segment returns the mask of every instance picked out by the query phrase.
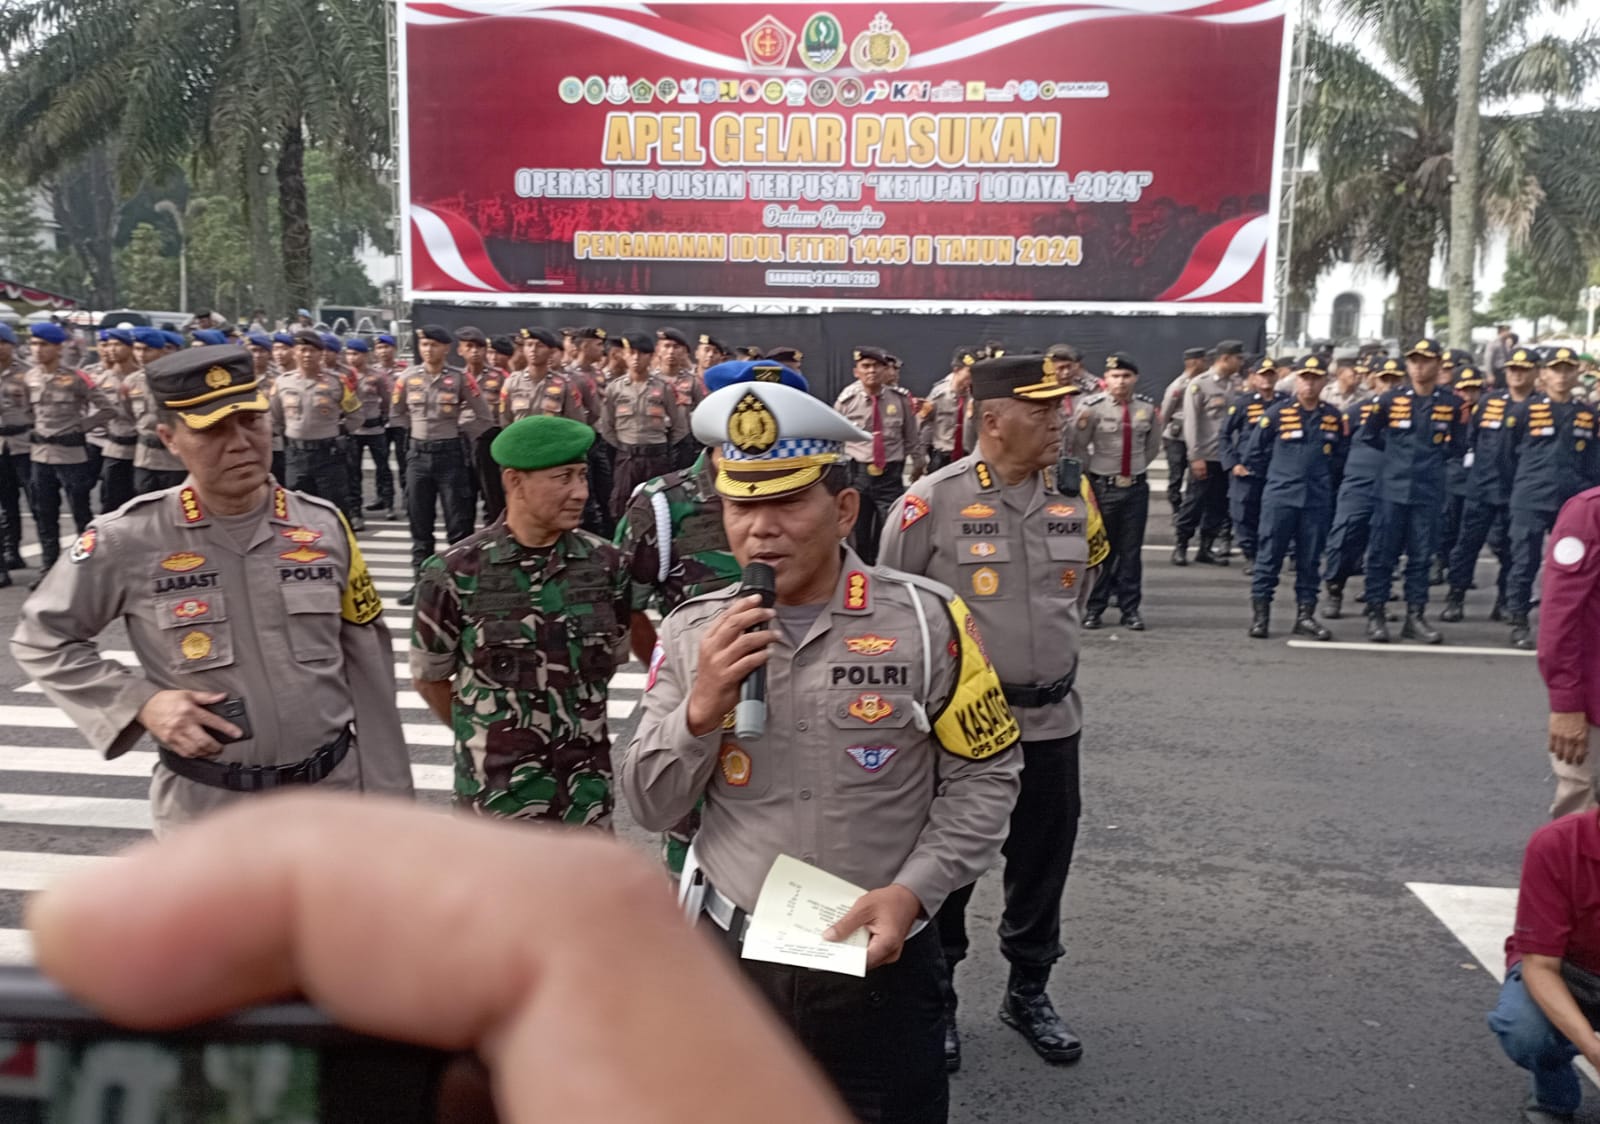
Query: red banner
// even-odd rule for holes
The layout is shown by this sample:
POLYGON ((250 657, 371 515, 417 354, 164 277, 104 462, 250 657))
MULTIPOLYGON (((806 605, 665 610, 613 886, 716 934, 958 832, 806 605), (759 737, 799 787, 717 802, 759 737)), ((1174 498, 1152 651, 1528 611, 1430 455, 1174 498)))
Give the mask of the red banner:
POLYGON ((409 215, 407 295, 554 304, 611 298, 847 305, 962 304, 1258 311, 1266 307, 1275 210, 1274 176, 1285 27, 1284 0, 1111 0, 1101 3, 904 3, 836 5, 677 3, 576 6, 530 0, 402 1, 402 183, 409 215))

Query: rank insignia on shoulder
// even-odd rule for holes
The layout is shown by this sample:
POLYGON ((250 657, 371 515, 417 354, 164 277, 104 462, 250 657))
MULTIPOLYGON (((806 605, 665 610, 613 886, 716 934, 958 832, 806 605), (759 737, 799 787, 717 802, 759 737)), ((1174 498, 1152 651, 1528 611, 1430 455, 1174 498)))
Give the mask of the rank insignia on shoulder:
POLYGON ((901 531, 906 530, 928 514, 930 509, 926 500, 918 496, 912 495, 907 495, 904 500, 901 524, 901 531))
POLYGON ((193 488, 185 486, 179 493, 179 502, 185 523, 195 523, 200 521, 204 518, 197 494, 193 488))
POLYGON ((848 746, 846 752, 860 767, 869 773, 876 773, 886 766, 899 747, 883 745, 848 746))
POLYGON ((847 572, 844 606, 849 611, 865 611, 869 606, 869 579, 864 572, 857 570, 847 572))
POLYGON ((983 461, 974 461, 974 470, 981 488, 988 491, 994 487, 992 472, 987 464, 983 461))

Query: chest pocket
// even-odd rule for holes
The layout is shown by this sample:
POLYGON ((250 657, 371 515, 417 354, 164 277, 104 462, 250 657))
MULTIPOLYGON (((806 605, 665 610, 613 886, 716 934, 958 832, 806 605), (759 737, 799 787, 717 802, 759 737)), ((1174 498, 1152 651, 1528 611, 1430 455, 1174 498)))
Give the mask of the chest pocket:
POLYGON ((313 403, 318 415, 325 418, 333 416, 337 407, 337 402, 334 391, 325 387, 320 387, 313 393, 313 403))
POLYGON ((340 592, 333 583, 313 585, 289 585, 282 589, 291 651, 300 662, 315 662, 332 660, 340 656, 340 592))
POLYGON ((234 661, 231 633, 228 624, 223 591, 218 590, 198 590, 155 598, 156 623, 162 632, 162 643, 171 670, 179 674, 203 671, 232 665, 234 661))
POLYGON ((1089 554, 1089 545, 1086 539, 1072 535, 1053 535, 1046 538, 1047 553, 1051 561, 1061 569, 1049 586, 1055 595, 1071 599, 1077 597, 1077 590, 1088 564, 1089 554))
POLYGON ((1011 562, 1011 543, 1005 539, 977 537, 962 537, 956 539, 957 564, 965 566, 1011 562))
POLYGON ((520 415, 526 413, 531 404, 531 400, 529 396, 525 394, 513 394, 510 399, 510 404, 511 412, 520 415))
POLYGON ((301 393, 297 390, 286 389, 279 389, 278 395, 282 402, 285 413, 297 417, 301 409, 301 393))

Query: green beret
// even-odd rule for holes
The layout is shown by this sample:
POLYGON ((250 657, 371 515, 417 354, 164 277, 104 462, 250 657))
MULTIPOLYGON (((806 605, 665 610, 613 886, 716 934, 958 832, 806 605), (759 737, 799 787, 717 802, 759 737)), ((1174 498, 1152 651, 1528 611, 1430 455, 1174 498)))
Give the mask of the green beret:
POLYGON ((583 462, 596 437, 595 431, 584 423, 565 417, 539 415, 518 420, 505 428, 492 442, 491 454, 495 462, 503 467, 519 470, 535 470, 583 462))

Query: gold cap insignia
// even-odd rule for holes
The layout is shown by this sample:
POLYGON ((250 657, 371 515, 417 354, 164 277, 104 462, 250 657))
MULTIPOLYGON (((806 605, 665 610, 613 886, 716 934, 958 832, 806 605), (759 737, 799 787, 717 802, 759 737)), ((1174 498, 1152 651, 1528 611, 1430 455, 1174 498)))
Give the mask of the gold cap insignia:
POLYGON ((755 456, 765 454, 776 445, 778 438, 778 429, 776 421, 763 399, 752 392, 747 392, 736 405, 728 419, 728 436, 731 443, 742 452, 755 456))
POLYGON ((228 386, 232 381, 232 376, 227 370, 219 366, 208 369, 204 380, 207 386, 212 389, 218 389, 228 386))

